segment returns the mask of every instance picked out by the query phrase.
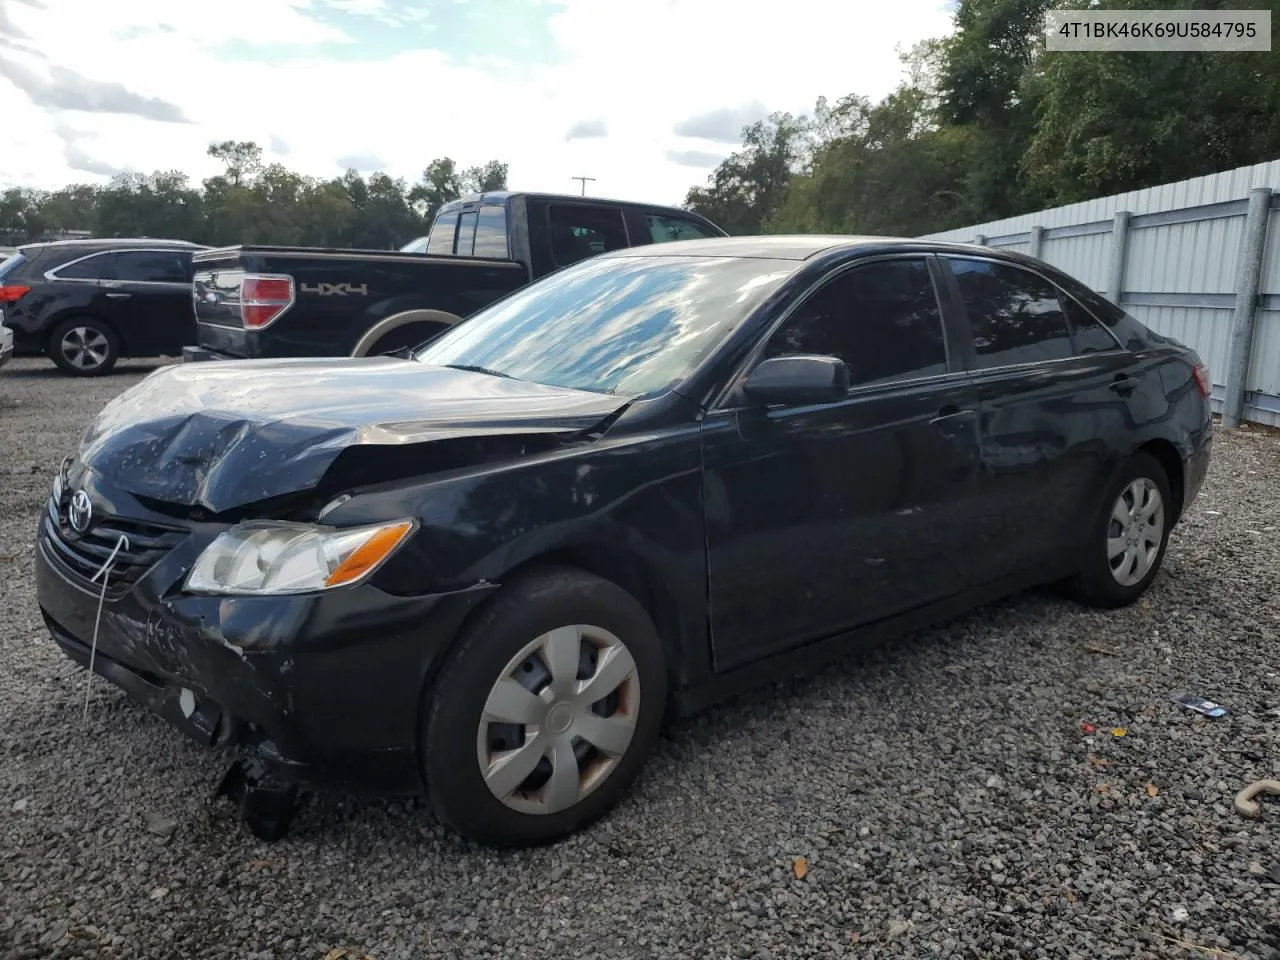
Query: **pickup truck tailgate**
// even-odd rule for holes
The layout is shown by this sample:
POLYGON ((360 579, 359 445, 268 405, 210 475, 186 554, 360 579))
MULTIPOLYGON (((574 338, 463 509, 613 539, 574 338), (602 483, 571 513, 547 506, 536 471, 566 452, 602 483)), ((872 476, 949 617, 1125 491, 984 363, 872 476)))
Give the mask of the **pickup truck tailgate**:
POLYGON ((249 330, 245 328, 242 312, 242 286, 246 270, 238 256, 233 255, 212 261, 203 259, 194 263, 193 296, 199 346, 233 357, 253 357, 249 330))

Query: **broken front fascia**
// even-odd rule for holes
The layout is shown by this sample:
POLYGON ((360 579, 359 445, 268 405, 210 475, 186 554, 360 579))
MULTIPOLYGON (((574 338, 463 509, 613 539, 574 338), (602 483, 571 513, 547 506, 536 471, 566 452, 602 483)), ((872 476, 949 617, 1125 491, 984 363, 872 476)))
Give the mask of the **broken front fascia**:
MULTIPOLYGON (((429 452, 443 442, 475 440, 482 445, 507 438, 561 442, 583 436, 628 404, 625 398, 380 357, 376 358, 229 362, 207 365, 177 365, 160 370, 110 402, 84 433, 77 458, 100 476, 132 494, 168 504, 205 509, 215 514, 277 497, 316 489, 343 452, 352 448, 420 447, 429 452)), ((430 458, 424 458, 422 472, 435 469, 430 458)))

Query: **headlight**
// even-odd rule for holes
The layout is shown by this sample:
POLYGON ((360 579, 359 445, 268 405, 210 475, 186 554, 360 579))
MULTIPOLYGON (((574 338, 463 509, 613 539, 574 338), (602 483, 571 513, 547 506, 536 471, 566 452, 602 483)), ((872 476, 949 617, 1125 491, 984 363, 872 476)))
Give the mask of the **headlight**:
POLYGON ((200 555, 186 580, 185 589, 193 593, 268 595, 312 592, 355 583, 368 576, 401 545, 416 526, 410 519, 396 522, 352 528, 339 528, 286 522, 256 521, 242 523, 219 535, 200 555))

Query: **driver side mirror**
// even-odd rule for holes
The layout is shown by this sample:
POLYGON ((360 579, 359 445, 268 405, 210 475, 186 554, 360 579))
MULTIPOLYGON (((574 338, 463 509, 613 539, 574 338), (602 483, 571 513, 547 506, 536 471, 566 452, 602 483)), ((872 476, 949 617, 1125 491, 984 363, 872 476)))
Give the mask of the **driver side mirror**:
POLYGON ((850 388, 850 376, 848 368, 844 362, 834 357, 813 355, 795 355, 765 359, 751 371, 743 385, 743 392, 749 402, 756 405, 784 404, 798 406, 834 402, 846 396, 850 388))

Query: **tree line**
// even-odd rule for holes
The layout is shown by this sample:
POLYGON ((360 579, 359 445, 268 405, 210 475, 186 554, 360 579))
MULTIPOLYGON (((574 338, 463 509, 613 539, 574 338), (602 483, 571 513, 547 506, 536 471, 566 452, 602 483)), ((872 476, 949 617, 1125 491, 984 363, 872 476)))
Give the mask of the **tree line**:
MULTIPOLYGON (((1094 9, 1272 9, 1274 16, 1280 0, 958 0, 951 36, 920 44, 904 56, 904 80, 879 102, 852 92, 833 102, 820 98, 810 116, 778 112, 744 129, 740 147, 689 193, 684 204, 735 234, 778 232, 916 235, 1280 158, 1280 57, 1265 52, 1089 53, 1047 51, 1042 23, 1049 7, 1079 6, 1094 9)), ((78 228, 100 236, 168 236, 215 244, 243 242, 393 248, 424 232, 440 205, 466 192, 505 188, 508 167, 499 161, 462 170, 448 156, 431 161, 415 185, 382 173, 316 179, 262 161, 262 149, 252 142, 227 141, 208 148, 226 170, 196 186, 180 171, 118 175, 107 186, 75 185, 51 192, 14 189, 0 195, 0 244, 78 228)))
POLYGON ((686 205, 736 234, 771 232, 919 235, 1280 158, 1280 59, 1272 52, 1048 52, 1043 25, 1047 9, 1271 9, 1274 22, 1280 0, 960 0, 955 11, 955 31, 947 38, 918 45, 904 56, 905 78, 896 90, 877 103, 853 93, 832 103, 820 98, 811 116, 777 113, 744 129, 742 145, 686 196, 686 205))
POLYGON ((379 172, 364 176, 354 170, 328 180, 301 175, 278 163, 264 164, 262 147, 250 141, 227 141, 209 146, 208 154, 221 161, 226 169, 197 186, 182 171, 119 174, 104 186, 80 184, 49 192, 11 188, 0 195, 0 242, 26 242, 81 229, 97 236, 180 238, 213 245, 250 243, 393 249, 424 233, 441 205, 464 194, 506 188, 508 165, 498 161, 461 170, 448 156, 431 161, 415 185, 379 172))

